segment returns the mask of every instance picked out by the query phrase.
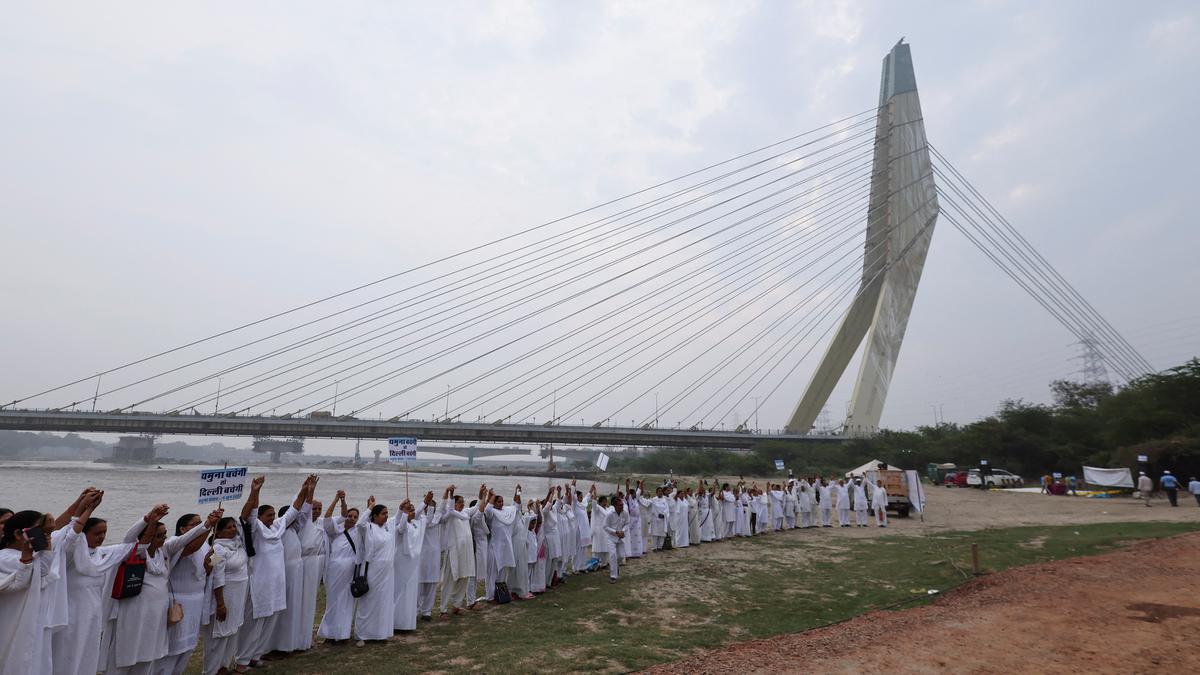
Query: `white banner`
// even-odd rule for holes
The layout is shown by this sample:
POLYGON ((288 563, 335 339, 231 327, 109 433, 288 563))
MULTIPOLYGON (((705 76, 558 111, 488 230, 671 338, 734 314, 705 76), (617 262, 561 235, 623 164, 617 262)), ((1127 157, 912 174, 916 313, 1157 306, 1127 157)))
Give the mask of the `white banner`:
POLYGON ((1128 468, 1100 468, 1083 466, 1084 479, 1088 484, 1097 486, 1135 488, 1131 473, 1128 468))
POLYGON ((785 468, 784 460, 780 459, 774 459, 776 470, 781 471, 785 468))
POLYGON ((248 467, 229 467, 227 468, 202 470, 200 474, 200 481, 198 503, 202 504, 221 501, 237 501, 242 499, 248 467))
POLYGON ((388 462, 395 463, 408 462, 417 458, 417 439, 409 437, 392 437, 388 439, 388 462))
POLYGON ((909 495, 909 499, 913 509, 918 512, 923 512, 926 502, 925 494, 923 488, 919 475, 916 470, 907 470, 904 472, 907 479, 907 483, 909 495))
POLYGON ((602 471, 606 471, 610 459, 608 455, 602 452, 600 452, 595 461, 595 465, 602 471))

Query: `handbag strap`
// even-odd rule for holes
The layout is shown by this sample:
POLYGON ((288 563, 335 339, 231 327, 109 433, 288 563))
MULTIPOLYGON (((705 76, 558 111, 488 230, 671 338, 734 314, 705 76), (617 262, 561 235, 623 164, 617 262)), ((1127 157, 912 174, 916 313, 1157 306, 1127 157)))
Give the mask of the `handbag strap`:
POLYGON ((357 553, 355 545, 351 536, 350 535, 348 530, 343 530, 343 534, 348 542, 352 550, 355 554, 357 553))

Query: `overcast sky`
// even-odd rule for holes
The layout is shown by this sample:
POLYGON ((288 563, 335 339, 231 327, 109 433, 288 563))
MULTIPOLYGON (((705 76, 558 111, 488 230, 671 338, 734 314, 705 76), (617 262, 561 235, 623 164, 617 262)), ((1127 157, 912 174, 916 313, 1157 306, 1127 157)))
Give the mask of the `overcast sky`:
MULTIPOLYGON (((1194 215, 1200 70, 1200 10, 1194 2, 687 2, 674 3, 363 3, 348 7, 314 3, 164 4, 25 3, 8 7, 0 27, 0 195, 1 397, 6 401, 540 223, 871 107, 877 102, 880 58, 903 36, 911 44, 928 136, 1158 369, 1200 354, 1200 234, 1194 215)), ((947 421, 968 422, 989 413, 1006 397, 1045 402, 1048 382, 1078 369, 1073 337, 944 221, 936 232, 882 423, 900 429, 933 422, 935 405, 947 421)), ((805 369, 761 410, 761 427, 780 428, 808 379, 805 369)), ((833 416, 842 415, 850 390, 843 382, 829 403, 833 416)))

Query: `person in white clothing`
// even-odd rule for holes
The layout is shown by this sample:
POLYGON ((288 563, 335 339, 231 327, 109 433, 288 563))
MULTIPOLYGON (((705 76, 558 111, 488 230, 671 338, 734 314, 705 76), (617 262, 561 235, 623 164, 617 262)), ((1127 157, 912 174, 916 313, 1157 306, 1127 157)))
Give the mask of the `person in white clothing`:
POLYGON ((354 536, 360 515, 359 509, 347 507, 345 492, 339 489, 322 522, 322 528, 327 539, 328 552, 324 572, 324 583, 326 595, 326 605, 317 634, 328 642, 335 643, 347 640, 351 637, 355 606, 355 600, 350 591, 359 545, 354 536), (340 507, 340 515, 333 518, 333 508, 340 507))
POLYGON ((418 611, 419 583, 419 572, 426 522, 424 518, 418 518, 416 508, 407 498, 401 503, 400 508, 404 515, 403 523, 397 518, 394 565, 394 629, 403 632, 416 630, 418 611))
POLYGON ((768 485, 768 494, 770 505, 770 521, 773 530, 778 531, 783 530, 786 522, 785 506, 786 500, 785 493, 780 484, 768 485))
POLYGON ((833 507, 834 491, 829 484, 827 479, 821 478, 816 488, 816 492, 822 527, 831 527, 831 516, 833 507))
POLYGON ((503 583, 507 586, 516 563, 512 546, 511 529, 517 515, 516 509, 513 505, 505 506, 503 496, 495 494, 490 488, 484 506, 484 511, 491 534, 489 538, 489 560, 487 574, 487 587, 492 594, 489 599, 493 600, 496 584, 503 583))
POLYGON ((626 479, 626 495, 624 508, 629 513, 630 521, 628 540, 626 544, 628 558, 640 558, 644 553, 644 542, 642 528, 642 509, 638 496, 638 491, 630 487, 629 479, 626 479))
MULTIPOLYGON (((313 618, 310 615, 306 626, 302 614, 304 604, 304 572, 303 549, 300 536, 300 531, 312 523, 312 492, 315 488, 316 477, 305 495, 305 501, 298 515, 283 532, 281 538, 284 554, 284 575, 286 583, 286 593, 285 608, 279 613, 271 642, 271 649, 280 656, 299 650, 303 647, 306 633, 311 640, 313 618)), ((290 509, 287 505, 279 510, 279 516, 284 516, 290 509)))
POLYGON ((311 505, 312 518, 306 518, 299 526, 298 534, 301 546, 303 590, 301 596, 300 616, 295 621, 297 644, 297 650, 305 651, 313 647, 313 626, 315 622, 318 591, 321 584, 328 552, 328 538, 324 530, 323 503, 312 498, 311 505))
MULTIPOLYGON (((546 497, 540 504, 541 528, 541 537, 545 549, 544 564, 542 571, 544 581, 543 587, 552 587, 557 584, 559 577, 559 565, 564 554, 558 528, 560 519, 559 506, 561 487, 557 489, 552 485, 546 497)), ((539 559, 539 566, 544 562, 539 559)))
POLYGON ((211 512, 202 525, 168 541, 166 527, 160 520, 169 513, 167 505, 159 504, 126 536, 136 536, 139 541, 139 551, 145 559, 146 569, 140 592, 135 596, 118 600, 112 647, 109 656, 108 672, 123 675, 139 675, 153 673, 158 662, 166 656, 168 648, 167 623, 167 612, 171 603, 168 582, 173 561, 194 540, 203 538, 222 516, 221 510, 211 512))
MULTIPOLYGON (((204 675, 215 675, 219 672, 234 667, 238 633, 244 621, 249 590, 249 561, 244 544, 242 531, 235 517, 222 517, 213 529, 210 583, 213 615, 205 638, 202 671, 204 675)), ((248 517, 251 503, 248 499, 243 508, 243 516, 248 517)), ((237 672, 245 672, 245 666, 237 672)))
MULTIPOLYGON (((449 607, 455 615, 461 614, 466 606, 469 581, 476 577, 476 558, 470 521, 473 515, 465 511, 465 499, 460 495, 454 495, 455 486, 451 485, 445 492, 441 509, 447 509, 447 503, 453 506, 445 511, 442 523, 446 545, 446 554, 443 561, 441 613, 444 618, 449 607)), ((486 504, 480 502, 474 511, 483 516, 486 504)))
POLYGON ((850 495, 849 490, 845 483, 844 479, 839 479, 832 491, 835 498, 835 506, 838 516, 838 520, 840 527, 849 527, 850 511, 850 495))
POLYGON ((71 617, 67 627, 53 635, 53 672, 57 675, 80 673, 94 673, 100 670, 100 638, 105 619, 103 611, 111 588, 109 574, 136 549, 136 542, 125 542, 107 546, 103 545, 107 532, 107 521, 91 516, 103 499, 104 491, 94 491, 91 499, 82 504, 82 511, 73 525, 81 535, 70 543, 67 553, 67 582, 71 617))
MULTIPOLYGON (((156 674, 169 675, 181 675, 198 643, 202 623, 206 623, 206 608, 208 604, 207 586, 208 576, 205 561, 211 548, 204 537, 193 540, 176 555, 172 563, 169 579, 171 599, 182 606, 184 619, 168 627, 168 652, 155 668, 156 674)), ((183 536, 192 529, 201 525, 199 514, 185 514, 176 522, 175 537, 183 536)))
POLYGON ((527 558, 528 572, 530 579, 530 593, 536 596, 544 593, 546 589, 546 574, 545 569, 547 552, 545 539, 542 530, 542 506, 540 501, 530 498, 527 502, 527 509, 532 517, 528 523, 530 539, 527 558))
POLYGON ((485 515, 481 508, 486 497, 487 489, 485 485, 481 485, 477 499, 472 501, 468 506, 475 558, 475 576, 468 581, 467 597, 472 601, 468 608, 474 608, 478 602, 488 600, 488 595, 479 593, 479 585, 485 583, 485 577, 488 566, 488 538, 490 534, 485 515))
POLYGON ((887 527, 888 519, 887 514, 888 496, 882 480, 877 480, 876 486, 871 497, 871 505, 874 510, 876 524, 880 527, 887 527))
MULTIPOLYGON (((287 594, 283 535, 292 522, 299 517, 311 484, 315 484, 316 475, 309 475, 304 481, 289 511, 276 518, 276 510, 271 505, 259 505, 242 524, 251 531, 250 547, 254 550, 250 567, 250 586, 249 621, 244 622, 241 631, 236 662, 240 666, 255 666, 261 657, 270 650, 279 615, 286 608, 287 594)), ((259 476, 252 480, 250 499, 257 503, 266 476, 259 476)))
POLYGON ((442 551, 441 540, 441 512, 437 510, 432 491, 428 491, 424 497, 422 505, 418 510, 418 517, 424 519, 425 523, 418 576, 419 588, 417 613, 425 620, 431 620, 433 607, 440 578, 440 564, 442 551))
POLYGON ((853 507, 855 515, 855 524, 860 527, 867 527, 869 518, 868 514, 869 508, 869 503, 862 477, 854 480, 852 491, 853 507))
POLYGON ((397 508, 396 515, 391 517, 387 505, 377 503, 373 495, 367 499, 367 516, 359 519, 356 527, 357 543, 357 573, 367 578, 368 591, 357 599, 354 630, 358 646, 363 646, 367 640, 375 641, 386 640, 393 635, 395 618, 394 563, 396 552, 396 532, 398 527, 407 523, 407 515, 402 508, 397 508))
POLYGON ((41 656, 41 642, 44 636, 44 627, 41 620, 41 601, 44 561, 53 555, 53 547, 35 552, 31 541, 25 533, 26 529, 42 526, 47 516, 37 511, 23 510, 9 515, 0 534, 0 675, 25 675, 39 671, 41 656))
POLYGON ((629 515, 624 509, 623 498, 618 494, 614 497, 612 507, 604 513, 604 532, 609 537, 610 559, 610 583, 616 583, 619 577, 619 562, 623 557, 623 549, 625 545, 626 533, 629 523, 629 515))
POLYGON ((802 528, 809 528, 814 526, 813 517, 814 508, 813 497, 813 493, 809 488, 807 481, 800 481, 796 495, 796 506, 799 518, 798 524, 802 528))
POLYGON ((786 529, 795 529, 797 525, 797 496, 798 488, 794 480, 790 480, 784 492, 783 515, 786 529))

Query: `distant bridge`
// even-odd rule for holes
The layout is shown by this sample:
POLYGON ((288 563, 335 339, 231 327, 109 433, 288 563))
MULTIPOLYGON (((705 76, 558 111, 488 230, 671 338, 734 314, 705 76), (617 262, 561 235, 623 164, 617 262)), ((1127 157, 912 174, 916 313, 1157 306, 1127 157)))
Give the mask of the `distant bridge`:
POLYGON ((843 442, 844 437, 791 434, 768 435, 732 431, 576 426, 558 426, 410 421, 380 421, 340 418, 287 419, 275 417, 188 415, 171 415, 151 413, 102 413, 22 410, 0 410, 0 429, 11 430, 89 433, 130 433, 189 436, 199 435, 355 439, 385 439, 391 437, 413 437, 426 441, 445 441, 531 444, 749 449, 764 441, 843 442))

